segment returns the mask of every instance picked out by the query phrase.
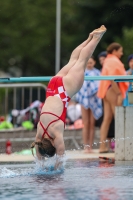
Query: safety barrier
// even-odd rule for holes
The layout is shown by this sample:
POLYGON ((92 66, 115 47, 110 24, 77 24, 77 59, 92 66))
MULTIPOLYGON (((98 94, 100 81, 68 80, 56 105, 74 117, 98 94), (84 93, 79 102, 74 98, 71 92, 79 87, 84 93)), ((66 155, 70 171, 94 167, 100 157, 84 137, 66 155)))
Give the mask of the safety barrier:
MULTIPOLYGON (((45 82, 50 80, 52 78, 51 76, 45 77, 39 76, 41 77, 19 77, 15 78, 17 77, 13 78, 0 78, 0 82, 3 83, 21 82, 42 82, 46 81, 45 82)), ((133 75, 126 75, 122 76, 86 76, 85 75, 84 80, 112 80, 118 82, 133 82, 133 75)))
MULTIPOLYGON (((25 108, 25 93, 25 89, 28 89, 28 96, 26 100, 28 99, 27 105, 28 104, 29 105, 32 103, 33 99, 33 89, 36 88, 37 90, 37 94, 35 98, 37 100, 41 101, 41 89, 43 89, 43 93, 45 93, 47 88, 46 85, 39 83, 13 83, 7 84, 9 83, 3 83, 5 84, 0 84, 0 90, 4 88, 4 94, 2 107, 3 111, 2 115, 3 113, 6 117, 9 113, 9 107, 13 109, 17 109, 17 105, 18 99, 17 90, 19 90, 19 97, 21 94, 21 103, 20 110, 26 109, 25 108), (12 101, 12 106, 10 102, 10 106, 8 100, 12 101)), ((4 153, 5 151, 6 144, 8 140, 11 142, 12 148, 12 152, 19 151, 23 149, 24 148, 29 148, 32 141, 33 142, 34 141, 36 133, 36 129, 34 130, 29 131, 22 127, 18 127, 20 128, 16 128, 0 130, 0 153, 4 153)), ((64 134, 64 138, 66 146, 66 149, 75 148, 79 148, 81 143, 82 137, 82 130, 65 130, 64 134)), ((43 101, 45 100, 44 98, 43 101)))
MULTIPOLYGON (((4 95, 2 103, 4 105, 0 108, 4 110, 1 110, 2 114, 6 116, 9 112, 9 104, 8 102, 10 98, 10 110, 12 106, 12 109, 18 109, 17 106, 17 102, 18 96, 20 97, 21 95, 21 104, 19 110, 21 110, 25 108, 25 89, 27 89, 29 90, 28 94, 29 93, 28 97, 26 98, 26 102, 28 99, 27 106, 29 106, 33 101, 33 89, 36 88, 37 90, 37 94, 35 98, 35 100, 40 100, 41 102, 41 91, 43 88, 43 92, 45 95, 46 89, 46 85, 39 83, 18 83, 20 84, 16 83, 15 84, 11 83, 13 84, 0 84, 0 89, 3 88, 4 88, 4 95), (17 95, 17 92, 19 88, 19 95, 17 95), (11 99, 12 97, 12 101, 11 99)), ((43 100, 44 102, 44 99, 43 100)))

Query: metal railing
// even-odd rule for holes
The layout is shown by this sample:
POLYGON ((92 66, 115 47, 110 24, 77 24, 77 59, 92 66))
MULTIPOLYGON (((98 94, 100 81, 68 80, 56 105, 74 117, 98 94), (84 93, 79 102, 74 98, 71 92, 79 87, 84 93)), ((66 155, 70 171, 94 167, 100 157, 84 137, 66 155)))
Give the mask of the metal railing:
POLYGON ((6 116, 7 115, 9 111, 9 100, 11 100, 10 103, 11 101, 13 105, 10 105, 11 108, 12 106, 12 109, 17 109, 17 102, 18 100, 17 89, 19 89, 19 98, 21 95, 21 101, 20 110, 24 109, 25 102, 25 89, 27 89, 29 90, 29 94, 27 99, 26 100, 28 100, 28 105, 30 105, 33 101, 33 89, 36 88, 37 90, 36 100, 42 101, 41 100, 41 89, 43 89, 45 93, 46 91, 46 85, 39 83, 17 83, 13 84, 9 83, 11 84, 0 84, 0 89, 3 88, 4 90, 3 98, 2 99, 2 105, 3 113, 0 113, 6 116))
MULTIPOLYGON (((39 76, 37 77, 14 77, 8 78, 10 77, 4 78, 0 78, 0 82, 3 83, 21 82, 44 82, 48 81, 53 77, 51 76, 39 76)), ((115 75, 113 76, 86 76, 85 75, 84 80, 96 80, 94 81, 99 80, 112 80, 116 82, 133 82, 133 75, 115 75)))

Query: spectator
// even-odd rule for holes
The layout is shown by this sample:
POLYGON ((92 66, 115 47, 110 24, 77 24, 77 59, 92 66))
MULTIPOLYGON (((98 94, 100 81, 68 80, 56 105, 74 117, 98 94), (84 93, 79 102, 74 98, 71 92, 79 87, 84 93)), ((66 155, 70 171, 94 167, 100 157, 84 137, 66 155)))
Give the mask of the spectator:
MULTIPOLYGON (((119 106, 122 105, 122 101, 124 97, 125 98, 126 93, 129 84, 127 82, 123 82, 115 83, 114 81, 106 80, 102 80, 101 82, 100 80, 100 85, 98 91, 98 97, 102 99, 103 99, 104 109, 104 117, 100 130, 100 148, 99 152, 102 153, 107 153, 108 151, 108 149, 105 142, 104 141, 106 140, 110 124, 114 115, 115 110, 115 106, 119 106)), ((125 75, 126 73, 123 63, 120 60, 123 54, 123 50, 122 46, 118 43, 113 43, 109 45, 107 49, 107 56, 104 62, 102 71, 101 75, 125 75)))
MULTIPOLYGON (((129 68, 126 73, 128 75, 133 75, 133 54, 132 54, 128 56, 128 62, 129 68)), ((132 82, 130 82, 128 90, 127 94, 126 92, 126 97, 123 102, 123 106, 133 106, 133 104, 130 104, 128 97, 128 91, 130 93, 132 90, 132 82)))
POLYGON ((133 75, 133 54, 132 54, 128 56, 128 60, 129 70, 127 71, 127 75, 133 75))
MULTIPOLYGON (((94 135, 95 121, 95 119, 97 119, 101 117, 102 115, 102 100, 97 97, 97 93, 98 89, 99 81, 84 81, 83 85, 79 92, 77 93, 76 98, 77 96, 77 101, 81 104, 82 118, 84 126, 83 129, 83 134, 84 152, 87 153, 92 152, 92 147, 94 135)), ((88 61, 84 76, 98 76, 100 75, 100 71, 94 67, 96 63, 95 59, 92 56, 88 61)))
MULTIPOLYGON (((111 121, 111 123, 109 127, 109 132, 108 130, 107 138, 109 142, 109 148, 112 150, 114 150, 114 146, 112 145, 113 141, 111 144, 111 139, 115 137, 115 123, 114 116, 111 121)), ((98 54, 98 59, 101 66, 103 67, 103 64, 105 59, 107 55, 107 51, 102 51, 102 52, 98 54)), ((103 119, 104 113, 103 114, 96 122, 96 126, 100 127, 102 123, 103 119)))
POLYGON ((99 53, 98 58, 100 65, 103 66, 104 61, 107 55, 107 52, 105 51, 101 51, 103 52, 99 53))

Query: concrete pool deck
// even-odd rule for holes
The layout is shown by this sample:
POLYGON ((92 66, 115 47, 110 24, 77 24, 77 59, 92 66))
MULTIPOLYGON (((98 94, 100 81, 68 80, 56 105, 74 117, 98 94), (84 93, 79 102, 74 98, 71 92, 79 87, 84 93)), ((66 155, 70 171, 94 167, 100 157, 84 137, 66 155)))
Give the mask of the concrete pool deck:
MULTIPOLYGON (((66 151, 66 155, 68 159, 99 159, 100 155, 102 157, 114 158, 115 156, 115 154, 113 153, 100 153, 99 154, 98 149, 94 149, 93 153, 88 153, 90 154, 84 153, 82 153, 84 152, 80 150, 70 151, 66 151)), ((31 155, 19 155, 14 153, 10 155, 4 154, 0 154, 0 164, 9 163, 19 163, 32 162, 36 159, 31 155)))

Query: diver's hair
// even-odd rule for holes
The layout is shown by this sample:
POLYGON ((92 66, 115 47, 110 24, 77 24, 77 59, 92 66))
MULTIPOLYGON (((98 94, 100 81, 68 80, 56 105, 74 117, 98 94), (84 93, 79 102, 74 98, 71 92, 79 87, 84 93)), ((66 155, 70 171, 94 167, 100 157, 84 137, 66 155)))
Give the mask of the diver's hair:
POLYGON ((112 50, 116 50, 116 51, 120 49, 122 46, 118 43, 114 42, 110 44, 107 48, 107 53, 110 54, 114 51, 112 50))
POLYGON ((50 141, 51 140, 49 140, 45 138, 44 138, 40 141, 42 142, 33 142, 31 145, 32 153, 34 157, 33 151, 33 147, 34 149, 35 145, 38 145, 38 150, 41 155, 42 156, 47 157, 51 157, 55 155, 56 151, 55 147, 54 147, 50 141))

